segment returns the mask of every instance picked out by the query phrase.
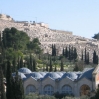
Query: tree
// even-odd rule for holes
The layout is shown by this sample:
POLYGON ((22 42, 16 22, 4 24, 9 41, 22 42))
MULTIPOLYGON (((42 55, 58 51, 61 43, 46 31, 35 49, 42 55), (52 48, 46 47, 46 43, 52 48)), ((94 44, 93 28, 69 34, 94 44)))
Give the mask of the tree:
POLYGON ((62 55, 65 56, 65 52, 63 47, 63 50, 62 55))
POLYGON ((99 33, 95 34, 94 35, 92 38, 99 40, 99 33))
POLYGON ((21 56, 20 63, 20 68, 24 67, 23 66, 23 58, 21 56))
POLYGON ((13 48, 15 50, 21 50, 25 48, 26 48, 26 46, 29 41, 29 37, 25 32, 17 30, 16 28, 12 27, 11 29, 7 28, 3 31, 2 41, 5 49, 8 48, 13 48))
POLYGON ((6 95, 7 99, 13 99, 13 92, 12 81, 12 77, 11 73, 12 75, 11 69, 11 65, 9 61, 7 61, 7 69, 6 78, 7 84, 6 95))
POLYGON ((99 99, 99 84, 97 90, 95 97, 95 99, 99 99))
POLYGON ((77 51, 75 47, 74 49, 74 60, 78 59, 77 58, 77 51))
POLYGON ((1 94, 1 98, 0 99, 6 99, 6 97, 4 85, 3 78, 3 74, 1 66, 0 67, 0 74, 1 78, 0 76, 1 80, 1 84, 0 82, 1 91, 0 89, 1 94))
POLYGON ((36 61, 33 57, 33 71, 36 71, 36 61))
POLYGON ((68 58, 68 50, 66 45, 65 52, 65 57, 68 58))
POLYGON ((97 58, 96 51, 94 49, 93 58, 93 64, 97 64, 97 58))
POLYGON ((87 52, 86 59, 86 64, 89 64, 89 52, 87 52))
POLYGON ((14 95, 14 99, 24 99, 24 92, 23 83, 20 76, 18 75, 18 71, 16 71, 15 80, 14 78, 13 87, 14 95))
POLYGON ((60 71, 64 71, 63 62, 62 58, 61 60, 61 66, 60 71))
POLYGON ((85 64, 86 62, 86 47, 85 49, 85 64))
POLYGON ((50 70, 49 70, 51 73, 52 69, 52 58, 50 56, 50 70))
POLYGON ((81 60, 83 60, 83 49, 82 52, 81 60))

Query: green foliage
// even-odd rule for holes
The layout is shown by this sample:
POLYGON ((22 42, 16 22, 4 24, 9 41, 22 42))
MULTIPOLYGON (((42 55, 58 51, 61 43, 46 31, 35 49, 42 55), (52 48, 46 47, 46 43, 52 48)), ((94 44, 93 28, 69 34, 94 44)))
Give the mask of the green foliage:
POLYGON ((94 35, 92 38, 99 40, 99 33, 95 34, 94 35))
POLYGON ((21 50, 25 48, 26 48, 26 44, 29 42, 29 38, 27 34, 26 33, 22 31, 18 31, 16 28, 12 27, 11 29, 7 28, 3 31, 3 35, 2 40, 5 50, 6 48, 10 48, 10 47, 14 49, 15 50, 19 50, 17 49, 21 50))

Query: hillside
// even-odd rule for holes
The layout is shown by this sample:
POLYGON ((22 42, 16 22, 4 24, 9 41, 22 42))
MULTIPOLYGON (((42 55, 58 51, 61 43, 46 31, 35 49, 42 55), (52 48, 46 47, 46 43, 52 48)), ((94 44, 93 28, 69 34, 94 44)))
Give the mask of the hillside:
POLYGON ((34 38, 39 38, 40 44, 41 42, 41 46, 44 50, 44 53, 51 53, 51 48, 53 43, 54 44, 56 45, 57 54, 61 54, 64 47, 65 49, 67 45, 67 47, 70 46, 68 45, 73 46, 77 48, 78 55, 79 53, 79 59, 81 56, 81 52, 83 49, 83 52, 86 47, 87 51, 88 53, 89 51, 90 59, 92 59, 92 55, 94 50, 96 50, 96 51, 99 56, 99 52, 98 49, 99 51, 98 45, 99 41, 98 41, 95 39, 89 39, 87 38, 74 35, 73 34, 72 32, 59 30, 54 30, 49 28, 48 24, 43 23, 39 23, 31 22, 30 23, 26 21, 18 21, 12 20, 14 19, 7 15, 4 15, 0 14, 0 30, 1 34, 2 32, 5 28, 9 28, 14 27, 18 29, 19 30, 25 31, 29 36, 31 39, 32 40, 34 38))

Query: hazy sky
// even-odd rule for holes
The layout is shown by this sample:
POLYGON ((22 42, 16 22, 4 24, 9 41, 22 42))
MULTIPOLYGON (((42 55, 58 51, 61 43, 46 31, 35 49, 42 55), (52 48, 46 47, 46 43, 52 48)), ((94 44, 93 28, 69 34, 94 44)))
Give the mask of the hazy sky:
POLYGON ((49 27, 53 29, 64 30, 68 31, 72 31, 74 35, 77 35, 89 38, 91 38, 94 34, 99 32, 99 0, 0 0, 0 13, 9 15, 15 19, 16 20, 20 20, 24 21, 24 20, 28 21, 32 21, 43 22, 49 24, 49 27))

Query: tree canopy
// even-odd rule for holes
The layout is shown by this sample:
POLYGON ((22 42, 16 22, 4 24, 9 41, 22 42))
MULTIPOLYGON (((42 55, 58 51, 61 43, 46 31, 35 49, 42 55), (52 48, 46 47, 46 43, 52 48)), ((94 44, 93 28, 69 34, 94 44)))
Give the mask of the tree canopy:
POLYGON ((95 33, 94 36, 92 38, 99 40, 99 31, 96 35, 95 33))

